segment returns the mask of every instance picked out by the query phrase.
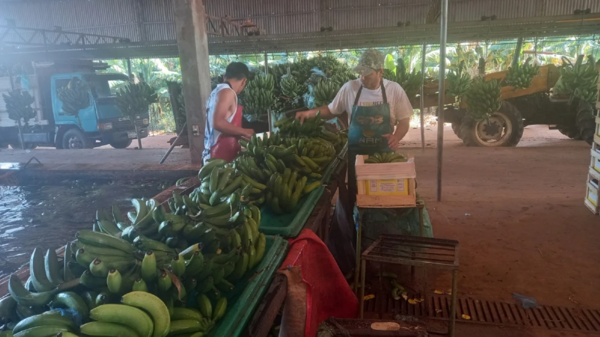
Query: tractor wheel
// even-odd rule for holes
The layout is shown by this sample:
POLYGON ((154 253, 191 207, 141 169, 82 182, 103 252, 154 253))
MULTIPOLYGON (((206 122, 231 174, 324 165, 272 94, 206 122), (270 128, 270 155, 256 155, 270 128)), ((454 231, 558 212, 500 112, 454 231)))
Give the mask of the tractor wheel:
POLYGON ((581 140, 581 132, 577 125, 557 125, 557 130, 564 135, 572 139, 577 140, 581 140))
POLYGON ((591 105, 587 102, 583 100, 580 100, 577 110, 576 119, 576 124, 579 129, 581 137, 580 139, 585 140, 590 146, 593 142, 596 126, 594 113, 591 105))
POLYGON ((458 138, 461 138, 460 133, 461 123, 455 122, 456 123, 452 123, 452 129, 455 134, 458 138))
POLYGON ((509 102, 503 101, 500 109, 492 114, 487 120, 480 121, 476 121, 468 114, 463 117, 460 129, 460 138, 466 146, 509 147, 513 147, 518 144, 523 134, 524 128, 523 120, 520 112, 509 102))

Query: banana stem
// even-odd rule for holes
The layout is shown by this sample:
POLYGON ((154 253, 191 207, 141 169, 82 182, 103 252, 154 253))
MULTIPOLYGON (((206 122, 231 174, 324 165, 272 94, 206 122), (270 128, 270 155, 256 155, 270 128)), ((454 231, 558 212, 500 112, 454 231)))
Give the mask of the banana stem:
POLYGON ((134 123, 135 129, 137 137, 138 144, 138 148, 141 149, 142 149, 142 144, 140 135, 138 125, 134 123))

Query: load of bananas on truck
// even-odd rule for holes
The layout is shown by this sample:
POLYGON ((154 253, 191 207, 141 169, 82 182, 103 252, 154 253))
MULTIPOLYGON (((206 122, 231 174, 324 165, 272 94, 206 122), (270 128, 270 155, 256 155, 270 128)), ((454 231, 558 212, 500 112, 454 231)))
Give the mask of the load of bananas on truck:
POLYGON ((594 59, 590 54, 587 58, 588 60, 587 64, 583 64, 584 55, 578 55, 578 56, 574 65, 564 57, 563 60, 563 66, 561 69, 561 76, 553 88, 553 94, 568 96, 570 101, 576 98, 580 99, 592 104, 597 101, 597 86, 599 73, 594 59))
POLYGON ((516 64, 510 67, 504 80, 506 85, 513 86, 515 90, 518 89, 525 89, 531 86, 532 79, 539 73, 539 65, 529 64, 532 59, 530 56, 522 65, 516 64))
POLYGON ((468 91, 472 82, 471 78, 464 68, 464 61, 461 61, 458 67, 458 69, 450 71, 447 76, 447 83, 448 87, 447 91, 448 95, 456 97, 456 99, 462 98, 468 91))
POLYGON ((10 119, 16 121, 23 121, 26 126, 28 125, 28 121, 36 116, 36 113, 32 106, 30 105, 34 103, 34 99, 28 91, 20 90, 14 90, 10 92, 9 91, 8 95, 4 94, 2 95, 5 103, 6 110, 10 119))
POLYGON ((486 81, 484 77, 479 77, 474 79, 466 95, 466 101, 468 105, 468 114, 474 119, 480 121, 486 118, 501 107, 501 88, 500 81, 493 79, 486 81))
POLYGON ((261 217, 260 209, 251 202, 252 188, 222 160, 216 158, 199 170, 199 176, 218 197, 213 197, 213 206, 204 203, 203 185, 187 197, 176 193, 168 201, 170 213, 153 200, 132 199, 135 210, 123 215, 115 205, 110 212, 98 211, 92 230, 79 230, 74 241, 65 245, 64 258, 59 259, 53 249, 45 253, 37 249, 31 255, 29 279, 24 283, 14 273, 9 280, 9 296, 0 301, 0 318, 5 325, 5 335, 11 334, 18 337, 41 336, 53 336, 60 332, 65 336, 127 336, 156 337, 186 334, 200 337, 210 331, 227 310, 227 296, 236 286, 244 287, 239 281, 262 260, 266 249, 266 236, 258 231, 261 217))
POLYGON ((373 155, 369 155, 367 159, 364 160, 364 163, 394 163, 407 162, 408 158, 405 154, 390 152, 386 152, 388 153, 374 153, 373 155))
POLYGON ((129 83, 117 91, 116 96, 116 103, 119 110, 129 116, 135 116, 147 112, 149 105, 158 102, 158 95, 154 89, 146 82, 141 82, 137 83, 129 83))

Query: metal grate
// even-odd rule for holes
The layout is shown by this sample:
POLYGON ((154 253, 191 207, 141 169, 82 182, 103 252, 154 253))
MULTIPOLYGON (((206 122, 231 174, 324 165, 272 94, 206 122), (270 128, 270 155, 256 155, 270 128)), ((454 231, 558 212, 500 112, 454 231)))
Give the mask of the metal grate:
MULTIPOLYGON (((600 310, 549 306, 543 306, 531 309, 524 309, 518 304, 496 301, 479 300, 470 298, 458 298, 456 313, 456 322, 483 324, 500 326, 533 327, 573 332, 577 331, 600 334, 600 310), (463 314, 469 315, 471 319, 464 319, 463 314)), ((443 295, 434 295, 428 297, 430 312, 428 312, 426 302, 419 303, 412 305, 403 300, 395 301, 390 296, 384 295, 369 301, 365 302, 365 317, 376 317, 386 319, 392 319, 397 315, 404 315, 444 320, 448 320, 450 307, 450 297, 443 295)))
POLYGON ((446 269, 457 269, 459 264, 458 255, 458 242, 454 240, 439 239, 389 234, 382 234, 362 255, 365 260, 369 261, 407 265, 439 268, 446 269))

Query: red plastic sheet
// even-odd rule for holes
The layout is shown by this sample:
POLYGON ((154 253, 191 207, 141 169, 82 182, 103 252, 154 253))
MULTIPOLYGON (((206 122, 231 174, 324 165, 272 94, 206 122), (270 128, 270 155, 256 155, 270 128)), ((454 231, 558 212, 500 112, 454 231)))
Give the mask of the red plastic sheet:
POLYGON ((353 318, 358 316, 358 301, 344 277, 327 247, 315 233, 305 228, 297 238, 289 240, 290 250, 285 260, 282 264, 282 269, 292 266, 301 266, 302 280, 307 286, 306 307, 306 323, 305 336, 311 337, 316 335, 319 324, 329 317, 344 318, 353 318))

